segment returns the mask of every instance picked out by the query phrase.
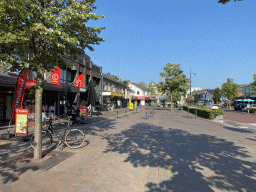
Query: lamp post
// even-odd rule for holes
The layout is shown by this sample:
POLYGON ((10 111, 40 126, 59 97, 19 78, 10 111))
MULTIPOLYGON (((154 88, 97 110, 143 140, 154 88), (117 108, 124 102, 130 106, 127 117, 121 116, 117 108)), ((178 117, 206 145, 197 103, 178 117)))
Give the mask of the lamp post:
MULTIPOLYGON (((196 73, 191 73, 191 67, 190 69, 190 97, 191 95, 191 74, 195 74, 193 75, 196 76, 196 73)), ((190 100, 190 104, 191 106, 191 102, 190 100)))
POLYGON ((193 75, 196 76, 196 73, 191 73, 191 67, 190 69, 190 97, 191 95, 191 74, 195 74, 193 75))

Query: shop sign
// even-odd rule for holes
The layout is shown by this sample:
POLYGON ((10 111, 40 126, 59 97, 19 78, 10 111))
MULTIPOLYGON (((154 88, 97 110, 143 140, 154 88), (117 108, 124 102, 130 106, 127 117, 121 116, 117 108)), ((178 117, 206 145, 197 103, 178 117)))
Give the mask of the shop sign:
POLYGON ((17 109, 16 111, 15 128, 15 134, 28 134, 28 110, 26 109, 17 109))
POLYGON ((148 99, 148 97, 134 97, 134 99, 148 99))
POLYGON ((79 109, 80 112, 79 113, 81 120, 87 120, 87 112, 88 114, 87 110, 87 106, 80 106, 79 109))

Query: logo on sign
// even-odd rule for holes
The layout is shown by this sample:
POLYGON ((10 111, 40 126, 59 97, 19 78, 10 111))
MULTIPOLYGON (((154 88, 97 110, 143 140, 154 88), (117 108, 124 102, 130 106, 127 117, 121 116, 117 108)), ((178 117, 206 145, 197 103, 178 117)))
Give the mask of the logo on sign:
POLYGON ((59 78, 58 74, 54 74, 53 73, 52 78, 53 81, 57 81, 59 78))
POLYGON ((79 83, 81 86, 81 80, 77 80, 76 82, 76 86, 79 86, 79 83))

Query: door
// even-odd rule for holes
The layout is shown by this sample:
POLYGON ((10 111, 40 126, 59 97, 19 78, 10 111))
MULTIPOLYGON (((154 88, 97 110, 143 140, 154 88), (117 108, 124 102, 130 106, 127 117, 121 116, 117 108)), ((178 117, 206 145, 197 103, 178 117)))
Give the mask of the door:
POLYGON ((7 95, 6 98, 6 103, 5 101, 6 109, 6 120, 10 120, 11 119, 12 111, 12 96, 11 95, 7 95))

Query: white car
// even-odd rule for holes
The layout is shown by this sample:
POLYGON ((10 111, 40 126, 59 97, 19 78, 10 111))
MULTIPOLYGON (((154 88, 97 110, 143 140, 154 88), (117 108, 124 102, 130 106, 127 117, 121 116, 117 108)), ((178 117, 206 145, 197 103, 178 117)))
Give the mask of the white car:
POLYGON ((219 109, 218 105, 216 104, 212 104, 211 109, 219 109))

